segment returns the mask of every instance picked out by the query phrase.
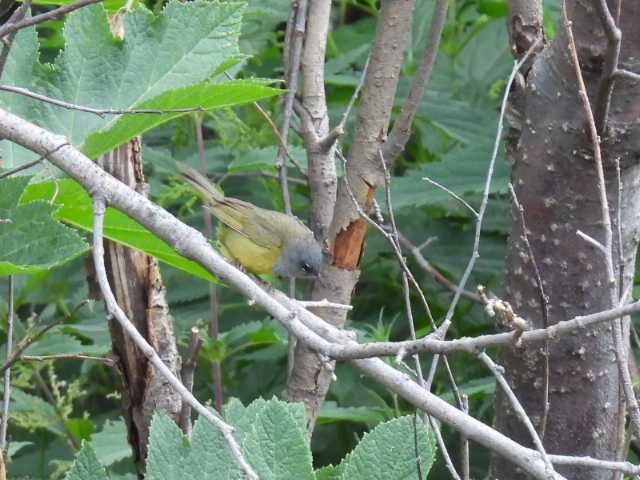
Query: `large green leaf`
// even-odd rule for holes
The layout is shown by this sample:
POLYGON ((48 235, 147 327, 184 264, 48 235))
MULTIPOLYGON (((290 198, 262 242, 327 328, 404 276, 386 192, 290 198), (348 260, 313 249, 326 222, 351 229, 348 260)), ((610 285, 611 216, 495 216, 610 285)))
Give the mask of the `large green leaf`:
POLYGON ((423 478, 429 471, 433 463, 436 449, 434 437, 428 431, 419 417, 405 416, 380 424, 372 431, 366 434, 357 446, 343 461, 337 469, 339 473, 337 478, 341 480, 383 480, 392 479, 397 480, 423 478), (418 464, 420 469, 423 476, 419 475, 418 464))
MULTIPOLYGON (((90 5, 71 14, 64 27, 65 47, 52 66, 39 64, 35 29, 26 29, 20 32, 11 51, 3 77, 3 82, 28 88, 57 99, 80 105, 104 109, 159 109, 201 107, 206 109, 221 108, 275 95, 280 91, 267 87, 264 82, 244 81, 210 84, 204 82, 241 59, 238 43, 244 4, 231 2, 218 3, 196 1, 169 3, 157 18, 142 5, 124 16, 125 40, 116 39, 110 32, 104 8, 100 5, 90 5)), ((0 104, 5 108, 65 137, 92 156, 102 153, 158 124, 174 118, 179 114, 145 115, 99 115, 59 107, 14 94, 1 93, 0 104)), ((21 149, 3 144, 5 166, 10 167, 32 156, 21 149)))
POLYGON ((29 177, 20 176, 0 180, 0 238, 0 275, 41 272, 63 264, 87 251, 88 246, 77 232, 52 218, 57 214, 57 207, 41 200, 23 206, 18 203, 20 197, 29 181, 29 177))
POLYGON ((104 468, 100 463, 89 442, 84 442, 83 447, 77 455, 71 469, 67 473, 64 478, 66 480, 108 480, 107 474, 104 468))
MULTIPOLYGON (((214 277, 198 264, 181 256, 170 246, 131 218, 115 209, 109 207, 105 215, 104 236, 108 239, 142 251, 158 259, 163 262, 199 277, 211 281, 215 281, 214 277)), ((30 185, 21 199, 21 203, 29 205, 36 200, 52 200, 61 207, 55 212, 55 218, 85 230, 92 231, 93 220, 92 205, 89 195, 78 183, 70 179, 64 179, 56 182, 43 182, 30 185)))

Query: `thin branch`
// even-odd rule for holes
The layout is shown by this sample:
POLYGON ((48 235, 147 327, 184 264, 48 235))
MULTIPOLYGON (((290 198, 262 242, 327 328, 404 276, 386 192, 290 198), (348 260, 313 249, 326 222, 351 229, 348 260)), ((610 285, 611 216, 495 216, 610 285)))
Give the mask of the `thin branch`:
POLYGON ((107 357, 102 357, 90 356, 82 354, 76 353, 78 354, 68 354, 46 355, 23 355, 19 357, 18 361, 46 361, 66 359, 95 361, 103 364, 108 367, 112 368, 116 366, 114 359, 107 357))
MULTIPOLYGON (((470 480, 470 466, 469 443, 468 438, 461 434, 460 441, 462 472, 463 480, 470 480)), ((463 402, 462 409, 463 412, 468 414, 469 412, 468 397, 465 393, 462 397, 463 402)))
MULTIPOLYGON (((198 357, 203 341, 199 334, 199 329, 195 326, 191 328, 190 340, 185 360, 183 363, 181 371, 181 378, 183 383, 188 390, 192 392, 193 388, 194 375, 198 357)), ((186 402, 183 401, 179 419, 179 424, 183 432, 188 436, 191 434, 191 406, 186 402)))
POLYGON ((638 82, 640 82, 640 74, 624 69, 616 69, 613 74, 613 77, 617 79, 618 78, 622 78, 638 82))
MULTIPOLYGON (((217 286, 214 282, 209 282, 208 289, 209 291, 210 329, 211 338, 217 342, 219 335, 219 324, 218 291, 217 286)), ((211 367, 211 372, 214 389, 214 398, 216 410, 222 415, 224 402, 223 395, 221 366, 219 362, 213 361, 211 367)), ((200 115, 194 115, 195 119, 196 140, 198 152, 199 166, 200 173, 206 176, 207 172, 206 158, 206 154, 202 124, 202 119, 200 115)), ((205 229, 205 234, 209 239, 213 239, 213 231, 212 216, 208 209, 203 209, 203 217, 205 229)), ((189 408, 187 404, 183 402, 183 409, 189 408)), ((190 410, 185 414, 190 418, 190 410)), ((191 392, 192 388, 188 387, 191 392)), ((189 420, 188 424, 191 425, 189 420)))
POLYGON ((405 355, 410 355, 416 352, 425 352, 445 354, 460 352, 475 353, 488 348, 520 344, 541 342, 547 340, 556 341, 563 336, 588 327, 620 317, 640 312, 640 301, 596 313, 575 317, 569 320, 561 321, 548 327, 521 332, 507 332, 496 334, 489 334, 476 337, 466 337, 450 340, 443 340, 432 334, 415 341, 381 342, 375 342, 359 344, 351 343, 333 346, 324 353, 334 358, 343 360, 358 358, 367 358, 383 356, 394 356, 401 352, 405 355))
MULTIPOLYGON (((9 33, 8 38, 0 37, 0 40, 3 44, 2 52, 0 54, 0 78, 4 70, 9 54, 17 33, 17 31, 9 33)), ((5 25, 22 21, 25 17, 31 6, 32 0, 25 0, 13 13, 5 25)))
POLYGON ((636 465, 630 462, 622 461, 614 461, 597 459, 586 456, 572 456, 554 455, 552 454, 548 456, 552 463, 556 465, 565 465, 580 466, 589 468, 593 468, 616 471, 629 475, 640 475, 640 465, 636 465))
POLYGON ((548 470, 547 472, 550 476, 555 473, 551 462, 546 452, 539 436, 529 417, 506 380, 503 373, 505 368, 498 365, 483 351, 478 354, 478 357, 492 373, 496 379, 498 384, 508 399, 517 417, 522 421, 529 433, 535 447, 538 451, 543 459, 548 470))
MULTIPOLYGON (((9 367, 4 372, 4 385, 2 409, 2 416, 0 424, 0 455, 4 456, 7 450, 7 431, 9 419, 9 408, 11 393, 11 372, 9 367)), ((8 315, 7 338, 6 344, 7 360, 12 352, 12 348, 14 321, 14 311, 15 279, 14 275, 9 275, 8 294, 8 315)))
POLYGON ((616 72, 620 54, 622 34, 609 10, 606 0, 595 0, 594 3, 604 29, 608 43, 605 55, 603 69, 598 86, 595 102, 595 124, 598 134, 603 135, 606 130, 607 122, 612 94, 615 81, 614 73, 616 72))
POLYGON ((502 136, 503 124, 509 92, 517 74, 522 66, 527 60, 538 44, 541 39, 536 39, 524 55, 515 64, 507 81, 500 111, 493 149, 487 172, 482 199, 476 222, 473 249, 464 272, 461 278, 453 298, 450 304, 443 323, 446 325, 450 323, 460 298, 473 269, 476 261, 479 257, 479 245, 483 222, 488 203, 491 184, 497 155, 502 136))
MULTIPOLYGON (((411 241, 400 232, 398 232, 400 244, 409 251, 416 261, 419 266, 439 284, 445 288, 453 292, 456 292, 457 285, 448 279, 433 266, 424 256, 421 252, 422 245, 418 246, 414 245, 411 241)), ((483 303, 478 294, 464 289, 462 296, 477 303, 483 303)))
POLYGON ((22 95, 47 103, 67 109, 81 111, 94 114, 99 116, 110 115, 139 114, 164 114, 177 113, 204 112, 210 110, 204 107, 192 107, 169 109, 106 109, 96 108, 74 104, 46 96, 32 91, 26 88, 0 84, 0 91, 5 91, 22 95))
POLYGON ((51 151, 41 156, 37 159, 18 166, 14 168, 1 173, 0 174, 0 179, 8 177, 14 175, 14 174, 32 167, 36 165, 46 158, 49 154, 53 153, 64 146, 69 144, 65 142, 60 145, 56 147, 51 151))
POLYGON ((74 2, 64 5, 56 9, 40 14, 30 18, 26 18, 20 21, 12 23, 7 23, 0 28, 0 39, 11 33, 28 27, 54 19, 88 5, 95 3, 99 3, 103 0, 79 0, 74 2))
POLYGON ((477 219, 479 215, 477 211, 467 202, 460 196, 445 186, 434 180, 429 177, 423 177, 422 180, 426 181, 431 184, 443 190, 452 197, 459 202, 473 214, 476 219, 477 219))
MULTIPOLYGON (((513 185, 510 182, 509 189, 515 209, 517 210, 522 228, 522 239, 526 246, 533 270, 536 281, 540 305, 542 319, 544 328, 549 327, 549 298, 544 289, 542 278, 536 259, 527 231, 527 226, 523 207, 519 202, 513 185)), ((544 439, 549 411, 549 392, 550 376, 549 353, 549 341, 545 341, 543 354, 544 360, 543 408, 542 418, 540 422, 539 431, 540 437, 544 439)))
POLYGON ((282 144, 277 153, 276 164, 279 174, 279 178, 285 213, 291 215, 292 211, 287 178, 287 167, 285 159, 285 149, 282 145, 287 146, 289 132, 293 110, 293 104, 298 85, 298 80, 306 22, 306 0, 302 0, 298 2, 292 2, 291 8, 296 11, 289 18, 287 25, 287 30, 285 54, 285 81, 287 89, 284 100, 282 125, 279 131, 282 140, 282 144))
POLYGON ((393 162, 398 155, 403 151, 411 133, 411 127, 415 115, 420 105, 424 92, 429 81, 439 48, 440 40, 446 19, 448 0, 437 0, 434 9, 430 27, 425 42, 425 48, 408 96, 403 105, 399 115, 385 145, 384 158, 389 162, 393 162))
POLYGON ((197 400, 189 390, 175 376, 158 355, 153 348, 139 332, 119 306, 109 284, 104 263, 103 230, 104 215, 106 207, 104 199, 94 192, 93 204, 94 208, 93 233, 93 256, 98 282, 110 315, 114 317, 140 350, 149 360, 156 369, 180 395, 184 401, 189 403, 194 410, 204 417, 220 430, 234 458, 247 477, 253 480, 257 480, 258 476, 246 460, 239 445, 233 435, 234 428, 215 415, 197 400))

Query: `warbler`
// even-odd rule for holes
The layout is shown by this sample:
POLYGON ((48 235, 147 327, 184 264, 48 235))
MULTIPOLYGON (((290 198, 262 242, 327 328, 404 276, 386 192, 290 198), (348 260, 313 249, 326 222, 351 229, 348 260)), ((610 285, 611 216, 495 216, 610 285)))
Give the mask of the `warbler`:
POLYGON ((219 220, 218 239, 221 251, 227 258, 238 263, 251 273, 256 274, 272 273, 284 277, 314 277, 318 275, 324 256, 321 246, 309 228, 296 217, 272 210, 264 209, 243 200, 224 196, 201 173, 181 162, 177 162, 182 178, 195 188, 202 198, 205 208, 219 220))

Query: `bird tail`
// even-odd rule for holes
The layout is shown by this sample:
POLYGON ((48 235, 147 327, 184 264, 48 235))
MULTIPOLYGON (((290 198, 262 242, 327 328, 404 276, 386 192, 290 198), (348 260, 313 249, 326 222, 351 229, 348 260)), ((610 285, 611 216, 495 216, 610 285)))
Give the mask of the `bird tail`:
POLYGON ((177 161, 176 163, 180 172, 181 177, 185 180, 200 193, 204 200, 205 199, 216 203, 224 201, 224 197, 209 180, 206 176, 184 163, 177 161))

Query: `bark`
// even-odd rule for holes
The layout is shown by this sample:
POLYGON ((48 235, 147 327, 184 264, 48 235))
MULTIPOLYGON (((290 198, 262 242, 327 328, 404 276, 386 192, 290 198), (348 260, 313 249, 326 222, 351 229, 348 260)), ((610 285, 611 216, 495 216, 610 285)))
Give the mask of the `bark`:
MULTIPOLYGON (((567 33, 562 26, 552 44, 538 56, 526 79, 520 136, 507 146, 513 165, 513 184, 524 211, 526 230, 548 299, 548 323, 553 324, 562 319, 606 309, 612 306, 603 254, 576 235, 578 229, 602 242, 604 233, 593 152, 587 133, 585 111, 578 98, 575 72, 567 47, 567 33)), ((549 345, 549 411, 544 442, 548 454, 587 455, 604 459, 615 459, 624 427, 624 414, 611 323, 585 329, 549 345)), ((608 130, 601 142, 611 217, 614 222, 614 259, 618 259, 617 214, 621 218, 622 242, 623 290, 633 281, 635 253, 640 235, 640 192, 634 187, 640 181, 638 121, 640 87, 627 81, 617 81, 613 92, 608 130), (621 162, 622 202, 618 206, 615 158, 621 162)), ((518 213, 514 211, 507 259, 506 294, 518 314, 528 319, 534 328, 544 326, 545 318, 530 256, 523 240, 524 231, 518 213)), ((541 427, 545 377, 544 344, 504 349, 501 364, 506 365, 508 381, 536 426, 541 427)), ((600 20, 591 5, 578 1, 567 4, 587 89, 593 105, 604 62, 606 42, 600 20)), ((631 62, 640 45, 640 37, 634 27, 640 19, 638 2, 623 2, 621 19, 623 37, 621 65, 631 62)), ((503 433, 521 443, 531 445, 530 438, 503 395, 497 392, 495 425, 503 433)), ((557 471, 570 479, 611 479, 616 475, 608 471, 565 466, 557 471)), ((493 461, 493 478, 505 480, 529 478, 502 458, 493 461)))
MULTIPOLYGON (((180 364, 172 323, 157 260, 140 252, 110 241, 105 241, 105 261, 109 281, 118 303, 136 327, 154 348, 174 373, 179 374, 180 364)), ((128 431, 128 436, 139 472, 143 471, 146 457, 149 426, 155 410, 162 410, 177 421, 181 408, 181 399, 169 384, 149 364, 147 359, 138 349, 115 320, 109 320, 109 327, 112 339, 112 349, 117 361, 122 380, 122 407, 128 431)), ((139 192, 144 192, 145 187, 140 152, 140 139, 136 138, 97 160, 105 170, 139 192)))
MULTIPOLYGON (((333 254, 331 264, 324 268, 312 291, 312 299, 326 299, 341 303, 351 303, 351 295, 359 277, 359 264, 362 256, 367 228, 367 222, 359 216, 347 187, 347 182, 356 199, 365 211, 370 211, 377 187, 384 184, 384 171, 379 154, 387 135, 391 111, 396 91, 415 2, 411 0, 387 0, 382 2, 374 43, 363 87, 353 144, 349 153, 346 178, 341 180, 338 185, 336 205, 328 235, 329 247, 333 254)), ((296 346, 294 369, 284 395, 288 400, 305 402, 309 422, 312 427, 325 397, 331 380, 333 363, 321 358, 300 343, 296 346)), ((342 327, 346 320, 346 312, 341 310, 322 309, 316 313, 333 325, 342 327)))

